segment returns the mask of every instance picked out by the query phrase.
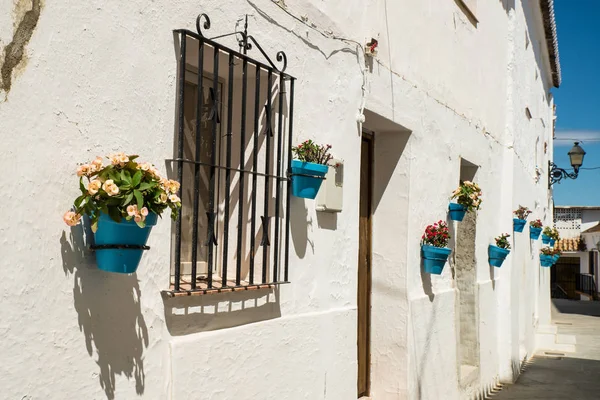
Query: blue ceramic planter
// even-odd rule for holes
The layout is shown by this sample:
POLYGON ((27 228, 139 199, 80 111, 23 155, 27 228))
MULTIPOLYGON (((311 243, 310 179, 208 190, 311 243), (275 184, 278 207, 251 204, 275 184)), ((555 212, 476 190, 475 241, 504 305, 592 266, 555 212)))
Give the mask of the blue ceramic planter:
POLYGON ((553 256, 550 255, 540 254, 540 262, 542 267, 551 267, 553 264, 553 256))
POLYGON ((542 231, 542 228, 535 228, 531 226, 530 227, 530 239, 534 240, 538 240, 542 231))
POLYGON ((489 245, 488 249, 489 263, 492 266, 497 267, 501 267, 503 262, 507 256, 510 252, 510 250, 501 248, 497 246, 493 245, 489 245))
POLYGON ((441 248, 428 245, 422 245, 422 255, 424 267, 424 271, 427 273, 439 275, 441 274, 445 264, 452 249, 446 248, 441 248))
POLYGON ((560 255, 556 254, 558 255, 554 255, 553 258, 553 264, 556 264, 560 257, 560 255))
POLYGON ((455 221, 462 221, 466 213, 467 209, 465 206, 455 203, 450 203, 449 206, 449 214, 451 219, 455 221))
POLYGON ((321 185, 324 177, 328 171, 328 166, 326 165, 314 163, 304 162, 297 160, 292 160, 292 174, 301 174, 299 175, 292 175, 292 194, 296 197, 311 199, 315 198, 321 185))
POLYGON ((523 232, 524 228, 526 224, 526 220, 525 220, 514 218, 513 221, 513 228, 514 232, 523 232))
MULTIPOLYGON (((146 244, 148 238, 152 228, 157 222, 157 215, 153 213, 149 214, 146 218, 146 227, 140 228, 133 220, 129 221, 123 219, 119 224, 114 221, 106 214, 102 213, 99 218, 97 231, 95 234, 95 245, 129 245, 142 246, 146 244)), ((129 274, 136 271, 142 256, 143 249, 120 249, 96 249, 96 257, 98 268, 105 271, 110 272, 129 274)))
POLYGON ((548 236, 544 234, 542 234, 542 243, 545 244, 549 245, 551 242, 551 238, 548 236))
POLYGON ((552 246, 554 246, 556 241, 555 239, 551 239, 550 242, 550 246, 554 247, 552 246))

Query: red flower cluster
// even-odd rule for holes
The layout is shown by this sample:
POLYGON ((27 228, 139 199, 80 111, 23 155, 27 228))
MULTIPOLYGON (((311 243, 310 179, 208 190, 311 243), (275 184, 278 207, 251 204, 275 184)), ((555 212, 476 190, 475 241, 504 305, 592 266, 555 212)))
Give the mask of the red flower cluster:
POLYGON ((530 222, 531 227, 536 228, 542 228, 543 226, 543 224, 541 220, 539 219, 535 220, 530 222))
POLYGON ((446 247, 450 238, 448 227, 446 223, 441 220, 431 225, 427 226, 426 230, 422 237, 422 244, 429 245, 437 247, 446 247))
POLYGON ((505 249, 509 250, 511 248, 510 243, 507 238, 511 236, 507 233, 505 233, 495 238, 496 246, 505 249))

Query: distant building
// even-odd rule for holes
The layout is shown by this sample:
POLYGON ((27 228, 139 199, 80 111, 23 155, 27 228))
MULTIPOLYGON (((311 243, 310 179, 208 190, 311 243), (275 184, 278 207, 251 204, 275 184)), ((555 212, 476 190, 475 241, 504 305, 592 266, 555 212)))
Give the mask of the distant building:
POLYGON ((600 240, 600 206, 554 206, 554 225, 560 233, 561 238, 556 245, 563 253, 556 266, 552 270, 551 283, 553 287, 552 294, 558 297, 587 300, 593 299, 597 293, 600 240))

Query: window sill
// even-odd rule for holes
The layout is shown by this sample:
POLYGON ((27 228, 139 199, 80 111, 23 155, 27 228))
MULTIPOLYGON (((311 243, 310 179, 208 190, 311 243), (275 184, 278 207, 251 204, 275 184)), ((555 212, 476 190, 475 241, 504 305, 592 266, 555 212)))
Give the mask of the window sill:
POLYGON ((190 281, 182 281, 180 285, 179 291, 176 291, 172 283, 169 290, 163 290, 162 293, 169 298, 178 297, 207 295, 214 294, 247 291, 254 290, 271 289, 283 284, 286 284, 290 282, 274 282, 268 283, 252 284, 247 281, 241 281, 238 286, 234 280, 228 280, 226 286, 223 286, 221 277, 217 276, 213 276, 213 287, 209 289, 206 281, 198 281, 195 289, 192 289, 190 281))

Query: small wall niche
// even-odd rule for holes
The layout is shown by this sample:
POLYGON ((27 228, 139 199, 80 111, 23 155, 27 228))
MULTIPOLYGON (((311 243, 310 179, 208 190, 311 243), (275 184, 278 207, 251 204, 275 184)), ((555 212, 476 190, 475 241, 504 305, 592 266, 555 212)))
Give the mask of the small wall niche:
MULTIPOLYGON (((476 240, 477 212, 468 212, 463 221, 457 224, 456 233, 455 260, 455 276, 458 299, 457 304, 457 348, 460 376, 460 382, 462 387, 468 386, 472 381, 477 381, 479 362, 478 299, 476 279, 477 272, 476 265, 477 265, 475 247, 476 240)), ((478 166, 461 158, 460 171, 460 181, 472 181, 476 179, 478 166)))

